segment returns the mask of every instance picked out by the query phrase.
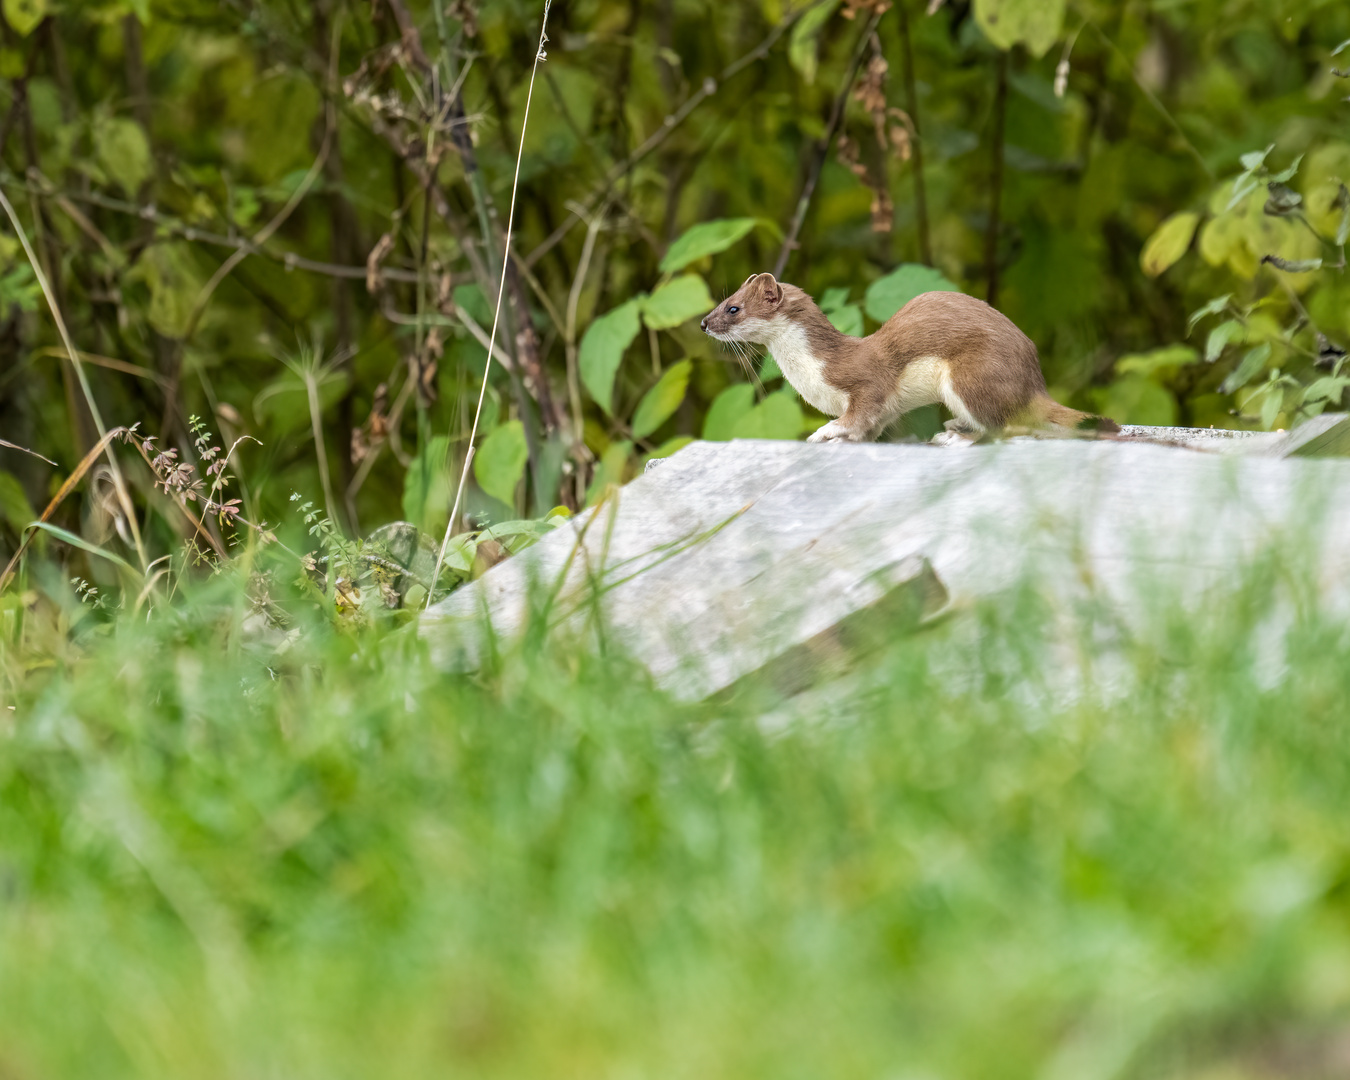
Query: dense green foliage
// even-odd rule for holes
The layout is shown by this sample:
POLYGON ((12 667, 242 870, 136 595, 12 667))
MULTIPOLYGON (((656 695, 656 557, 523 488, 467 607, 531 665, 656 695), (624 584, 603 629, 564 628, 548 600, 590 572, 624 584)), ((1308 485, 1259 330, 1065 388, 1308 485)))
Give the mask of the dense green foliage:
MULTIPOLYGON (((1350 343, 1350 289, 1338 261, 1350 151, 1336 46, 1350 35, 1350 10, 1330 0, 872 2, 570 0, 554 5, 529 115, 500 348, 516 373, 494 364, 468 509, 498 520, 580 502, 688 437, 795 436, 815 422, 767 364, 761 390, 690 321, 751 272, 774 268, 806 183, 820 170, 783 276, 808 288, 847 330, 868 331, 917 289, 936 285, 989 294, 1038 342, 1052 390, 1064 399, 1136 422, 1279 426, 1341 400, 1337 347, 1350 343), (1226 295, 1229 326, 1188 326, 1190 312, 1226 295), (1303 157, 1275 216, 1266 215, 1267 183, 1303 157), (1246 154, 1270 146, 1240 200, 1229 198, 1246 154), (1288 272, 1260 262, 1270 254, 1297 263, 1322 256, 1323 269, 1288 272)), ((9 0, 0 54, 7 104, 0 127, 4 185, 46 271, 108 426, 136 423, 191 461, 193 413, 228 440, 254 435, 234 456, 247 518, 277 520, 291 491, 305 491, 351 536, 398 516, 440 529, 463 458, 487 350, 467 324, 491 330, 502 238, 542 11, 534 2, 375 3, 271 0, 9 0)), ((71 470, 97 435, 24 251, 8 231, 0 252, 0 433, 71 470)), ((56 487, 51 467, 5 449, 0 480, 1 544, 9 547, 56 487)), ((150 473, 124 453, 129 482, 151 505, 151 555, 193 530, 183 515, 149 495, 150 473)), ((54 520, 81 532, 74 499, 54 520)))

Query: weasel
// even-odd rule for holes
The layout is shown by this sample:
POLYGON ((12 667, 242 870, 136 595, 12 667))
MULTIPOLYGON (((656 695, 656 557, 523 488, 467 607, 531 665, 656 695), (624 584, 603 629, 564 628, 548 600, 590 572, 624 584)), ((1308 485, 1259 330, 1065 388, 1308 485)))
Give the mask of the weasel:
POLYGON ((790 385, 813 407, 835 418, 810 435, 809 442, 862 442, 876 437, 887 425, 915 408, 940 402, 953 413, 955 427, 974 433, 1019 426, 1075 429, 1089 420, 1098 432, 1117 432, 1117 424, 1064 406, 1049 397, 1035 345, 1010 319, 984 302, 958 292, 929 292, 914 298, 869 337, 857 338, 840 333, 804 291, 764 273, 751 275, 739 289, 701 321, 702 330, 718 340, 766 344, 790 385))

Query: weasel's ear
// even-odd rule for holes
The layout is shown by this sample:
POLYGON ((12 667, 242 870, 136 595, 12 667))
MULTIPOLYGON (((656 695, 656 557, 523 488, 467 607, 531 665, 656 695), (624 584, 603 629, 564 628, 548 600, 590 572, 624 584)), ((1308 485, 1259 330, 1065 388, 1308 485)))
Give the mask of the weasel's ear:
POLYGON ((783 298, 783 289, 771 273, 764 273, 759 275, 758 287, 764 299, 773 306, 779 304, 783 298))

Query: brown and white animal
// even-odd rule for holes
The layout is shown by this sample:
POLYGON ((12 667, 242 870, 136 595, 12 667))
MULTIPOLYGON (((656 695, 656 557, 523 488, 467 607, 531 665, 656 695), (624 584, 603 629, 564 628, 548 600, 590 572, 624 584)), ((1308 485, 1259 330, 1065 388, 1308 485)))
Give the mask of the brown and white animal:
POLYGON ((1016 426, 1074 429, 1091 420, 1098 431, 1118 431, 1116 424, 1061 405, 1048 396, 1035 345, 1010 319, 980 300, 956 292, 930 292, 914 298, 869 337, 857 338, 840 333, 804 291, 764 273, 750 276, 741 288, 701 321, 703 330, 718 340, 766 344, 786 379, 811 406, 835 418, 811 435, 811 442, 868 441, 905 413, 922 406, 941 403, 952 412, 956 427, 976 433, 1016 426))

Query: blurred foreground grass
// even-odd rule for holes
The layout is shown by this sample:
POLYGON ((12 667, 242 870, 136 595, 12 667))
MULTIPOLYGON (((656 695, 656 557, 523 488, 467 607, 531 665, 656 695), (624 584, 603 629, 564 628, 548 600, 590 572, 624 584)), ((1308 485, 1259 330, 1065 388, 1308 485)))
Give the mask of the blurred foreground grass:
POLYGON ((408 627, 348 634, 325 622, 303 627, 279 653, 246 633, 247 600, 226 575, 188 586, 174 609, 74 626, 72 646, 48 647, 10 601, 4 625, 5 708, 0 713, 0 1077, 615 1077, 1312 1077, 1345 1075, 1350 1013, 1350 673, 1347 625, 1272 571, 1188 617, 1150 596, 1132 632, 1095 611, 1057 612, 1031 591, 894 643, 819 717, 766 724, 764 700, 680 707, 619 659, 562 647, 520 650, 473 680, 433 672, 408 627))

